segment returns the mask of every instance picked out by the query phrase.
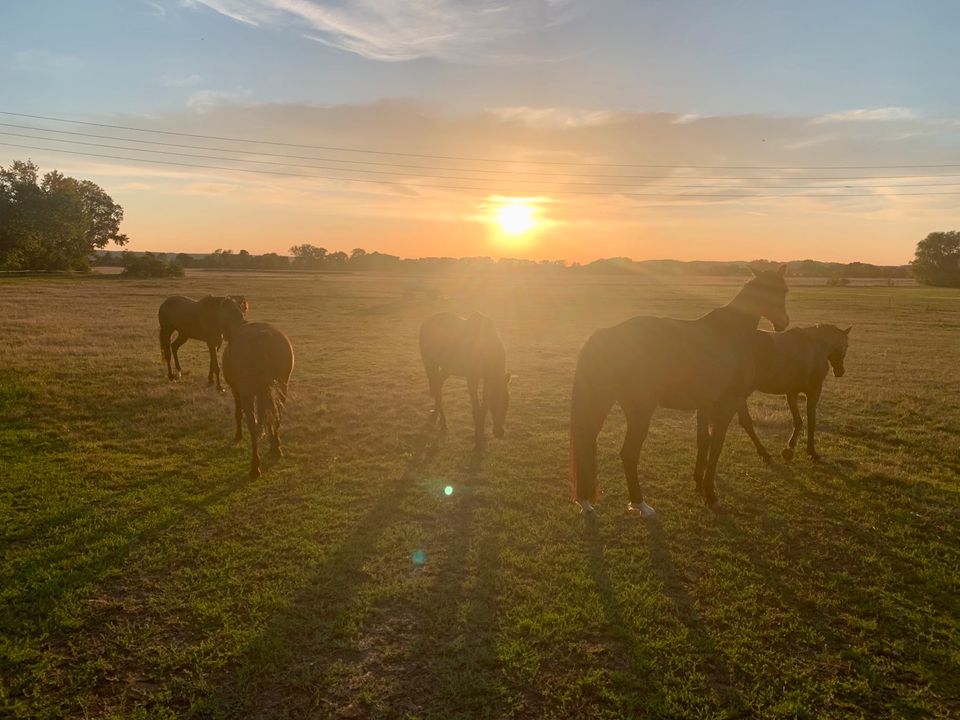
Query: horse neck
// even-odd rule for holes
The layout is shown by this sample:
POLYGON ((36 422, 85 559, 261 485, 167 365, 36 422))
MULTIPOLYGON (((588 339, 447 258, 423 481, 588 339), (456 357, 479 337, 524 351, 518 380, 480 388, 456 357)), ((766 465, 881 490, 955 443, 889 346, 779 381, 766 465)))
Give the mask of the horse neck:
POLYGON ((728 304, 709 313, 706 317, 711 320, 735 331, 750 332, 757 330, 761 317, 760 312, 755 308, 755 304, 744 289, 728 304))

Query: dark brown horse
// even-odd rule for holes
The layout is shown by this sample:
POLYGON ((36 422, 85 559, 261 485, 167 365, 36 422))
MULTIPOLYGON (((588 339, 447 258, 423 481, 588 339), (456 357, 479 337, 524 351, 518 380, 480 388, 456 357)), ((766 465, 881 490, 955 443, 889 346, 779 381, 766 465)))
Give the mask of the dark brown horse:
POLYGON ((452 313, 445 312, 428 317, 421 326, 419 342, 422 360, 428 378, 429 390, 434 400, 433 418, 446 430, 446 419, 442 404, 442 387, 448 376, 466 377, 472 404, 476 444, 481 445, 484 440, 486 416, 488 412, 492 415, 494 437, 501 438, 504 433, 504 424, 509 402, 509 384, 511 377, 506 371, 505 349, 492 320, 476 312, 465 319, 452 313), (481 379, 483 383, 482 401, 478 394, 481 379))
POLYGON ((247 322, 241 309, 235 302, 228 301, 221 304, 220 313, 223 334, 227 342, 223 355, 223 373, 235 399, 236 442, 242 440, 242 420, 245 413, 251 438, 252 456, 250 473, 253 478, 260 475, 259 439, 262 431, 268 434, 272 451, 282 456, 279 433, 282 412, 287 396, 289 378, 294 365, 294 353, 289 338, 272 324, 257 322, 247 322))
POLYGON ((571 419, 571 470, 574 498, 588 515, 598 495, 596 459, 598 433, 614 403, 619 404, 627 416, 627 433, 620 453, 629 493, 629 509, 649 518, 656 514, 644 501, 638 477, 638 460, 655 408, 697 409, 697 455, 694 477, 697 489, 709 506, 720 511, 715 486, 716 468, 729 423, 754 385, 754 339, 761 316, 768 318, 779 331, 790 323, 785 306, 787 288, 784 278, 786 265, 776 271, 757 272, 729 304, 692 321, 643 316, 632 318, 616 326, 596 331, 587 341, 579 355, 573 387, 571 419))
POLYGON ((183 296, 173 296, 168 298, 161 304, 158 314, 160 328, 159 337, 162 354, 167 366, 169 379, 174 380, 180 376, 181 368, 178 357, 178 350, 189 339, 201 340, 207 344, 210 358, 208 376, 208 384, 213 384, 216 377, 216 386, 219 391, 223 392, 220 380, 220 370, 217 360, 217 353, 222 343, 222 334, 220 324, 220 306, 224 300, 233 300, 244 315, 248 309, 248 304, 244 296, 232 296, 228 298, 217 296, 207 296, 197 301, 183 296), (176 376, 171 366, 171 354, 176 368, 176 376), (176 339, 170 344, 173 332, 177 333, 176 339))
MULTIPOLYGON (((798 396, 803 393, 806 397, 807 431, 807 454, 815 461, 819 460, 814 441, 816 426, 816 409, 822 390, 822 386, 831 366, 836 377, 842 377, 845 371, 844 361, 848 346, 848 338, 851 328, 843 330, 833 325, 821 324, 814 327, 792 329, 783 333, 757 332, 755 357, 756 363, 755 388, 762 393, 785 395, 792 414, 794 428, 787 445, 780 453, 784 460, 791 460, 803 425, 798 406, 798 396)), ((755 432, 746 399, 738 412, 739 422, 750 437, 760 457, 766 462, 770 462, 770 456, 755 432)))

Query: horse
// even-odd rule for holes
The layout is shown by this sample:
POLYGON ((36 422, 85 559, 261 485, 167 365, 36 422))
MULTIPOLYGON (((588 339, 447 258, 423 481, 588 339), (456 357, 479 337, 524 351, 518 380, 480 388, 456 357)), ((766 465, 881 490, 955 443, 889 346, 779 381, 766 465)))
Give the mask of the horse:
POLYGON ((251 439, 252 455, 250 475, 255 478, 260 476, 259 440, 262 432, 268 433, 272 452, 282 457, 279 433, 282 411, 286 402, 289 378, 294 367, 294 355, 291 342, 283 332, 271 324, 259 322, 247 322, 240 306, 229 300, 220 305, 220 327, 227 342, 223 355, 223 375, 234 396, 236 429, 235 442, 242 441, 242 420, 245 413, 251 439))
MULTIPOLYGON (((851 327, 843 329, 827 324, 819 324, 814 327, 795 328, 783 333, 757 331, 755 356, 757 370, 755 380, 755 389, 763 393, 785 395, 793 417, 793 431, 786 446, 780 453, 784 460, 791 460, 803 425, 798 406, 798 397, 802 392, 806 397, 807 427, 807 453, 815 463, 820 458, 815 448, 816 410, 824 381, 831 366, 836 377, 842 377, 845 372, 844 362, 851 327)), ((746 399, 738 411, 739 423, 748 434, 762 460, 769 463, 772 459, 755 432, 746 399)))
POLYGON ((213 384, 215 377, 217 390, 224 393, 220 380, 220 370, 217 360, 217 353, 222 343, 222 335, 220 327, 220 306, 226 299, 235 303, 244 315, 250 307, 243 296, 206 296, 197 301, 183 296, 173 296, 167 298, 160 306, 158 316, 160 328, 159 337, 163 359, 166 363, 170 380, 174 380, 181 376, 181 368, 178 357, 178 350, 189 339, 201 340, 207 344, 210 358, 208 376, 208 384, 213 384), (171 354, 176 368, 176 376, 171 367, 171 354), (178 333, 176 339, 171 343, 172 332, 178 333))
POLYGON ((597 436, 615 402, 620 405, 626 415, 627 429, 620 455, 629 493, 628 510, 644 518, 653 518, 657 513, 645 502, 638 478, 639 455, 656 407, 697 410, 697 454, 694 475, 696 489, 710 508, 723 513, 715 488, 716 468, 730 421, 753 388, 755 372, 753 354, 754 337, 762 316, 768 319, 778 331, 787 328, 785 265, 776 270, 756 272, 730 303, 691 321, 639 315, 613 327, 598 330, 589 337, 578 356, 574 379, 571 406, 570 471, 574 498, 586 516, 592 515, 598 495, 597 472, 597 436))
POLYGON ((442 404, 442 390, 445 380, 450 376, 466 378, 471 400, 475 430, 475 442, 478 448, 484 443, 486 417, 489 411, 492 417, 493 435, 498 439, 503 437, 505 420, 509 404, 509 385, 512 377, 506 370, 505 348, 493 322, 488 317, 476 312, 465 319, 452 313, 442 312, 427 318, 421 325, 419 339, 421 357, 428 379, 429 391, 434 400, 434 407, 431 413, 434 423, 439 422, 440 430, 446 430, 446 419, 442 404), (483 381, 482 399, 477 396, 481 380, 483 381))

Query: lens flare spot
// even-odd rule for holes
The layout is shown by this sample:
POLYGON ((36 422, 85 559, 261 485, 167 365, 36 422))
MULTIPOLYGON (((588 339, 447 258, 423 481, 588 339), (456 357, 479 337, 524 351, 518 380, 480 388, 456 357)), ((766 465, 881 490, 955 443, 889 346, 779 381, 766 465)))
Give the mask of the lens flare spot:
POLYGON ((422 550, 417 549, 413 552, 411 556, 411 560, 414 566, 422 566, 427 562, 427 558, 426 553, 422 550))
POLYGON ((448 485, 444 487, 444 493, 446 496, 450 496, 453 494, 454 490, 452 486, 448 485))

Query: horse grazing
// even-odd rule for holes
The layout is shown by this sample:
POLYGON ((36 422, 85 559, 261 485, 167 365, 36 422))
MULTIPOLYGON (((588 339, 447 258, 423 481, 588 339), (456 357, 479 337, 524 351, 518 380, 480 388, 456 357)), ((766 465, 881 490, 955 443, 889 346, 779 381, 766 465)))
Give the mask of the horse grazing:
POLYGON ((434 400, 433 418, 445 431, 446 419, 442 404, 442 387, 448 376, 466 377, 472 404, 476 445, 481 445, 484 441, 486 416, 488 412, 492 415, 493 433, 496 438, 503 438, 504 425, 509 403, 509 384, 512 376, 506 371, 505 349, 492 320, 476 312, 465 319, 452 313, 442 312, 427 318, 421 325, 419 341, 422 360, 428 378, 429 390, 434 400), (481 379, 483 381, 482 400, 477 396, 481 379))
POLYGON ((244 315, 247 311, 249 306, 244 296, 206 296, 197 301, 183 296, 173 296, 168 298, 161 304, 158 314, 160 328, 159 337, 162 354, 167 366, 169 379, 173 380, 181 376, 181 368, 178 357, 178 350, 189 339, 201 340, 207 344, 210 358, 208 376, 208 384, 213 384, 216 377, 216 386, 219 391, 223 392, 220 380, 220 368, 217 361, 217 353, 222 343, 222 335, 220 323, 220 305, 226 300, 235 302, 244 315), (171 366, 171 354, 176 368, 176 376, 171 366), (170 344, 173 332, 177 333, 176 339, 170 344))
MULTIPOLYGON (((785 395, 793 417, 793 432, 781 454, 784 460, 791 460, 803 425, 798 406, 798 397, 802 392, 806 397, 807 427, 807 454, 815 461, 819 460, 814 441, 816 426, 816 410, 823 384, 831 366, 836 377, 842 377, 845 372, 844 363, 851 326, 843 330, 830 324, 819 324, 814 327, 792 329, 783 333, 757 332, 755 360, 756 364, 755 389, 763 393, 785 395)), ((760 457, 766 462, 770 462, 770 456, 755 432, 745 399, 738 412, 739 422, 750 437, 760 457)))
POLYGON ((778 331, 790 324, 786 308, 785 264, 776 271, 756 272, 730 303, 693 321, 641 316, 593 333, 580 351, 574 377, 571 414, 571 470, 574 498, 589 515, 598 496, 596 459, 597 436, 614 403, 618 403, 626 414, 627 432, 620 454, 629 494, 629 510, 651 518, 656 513, 644 500, 638 477, 638 458, 656 407, 697 410, 697 456, 694 475, 697 490, 712 509, 720 511, 715 485, 716 468, 730 422, 754 386, 753 344, 761 316, 769 319, 778 331))
POLYGON ((290 339, 272 324, 246 321, 242 309, 234 302, 228 301, 221 304, 220 315, 223 334, 227 342, 223 355, 223 373, 235 400, 236 442, 242 441, 242 420, 245 413, 251 438, 252 454, 250 476, 260 477, 259 439, 262 431, 268 434, 272 452, 282 456, 279 434, 282 410, 286 402, 289 378, 294 365, 294 354, 290 339))

